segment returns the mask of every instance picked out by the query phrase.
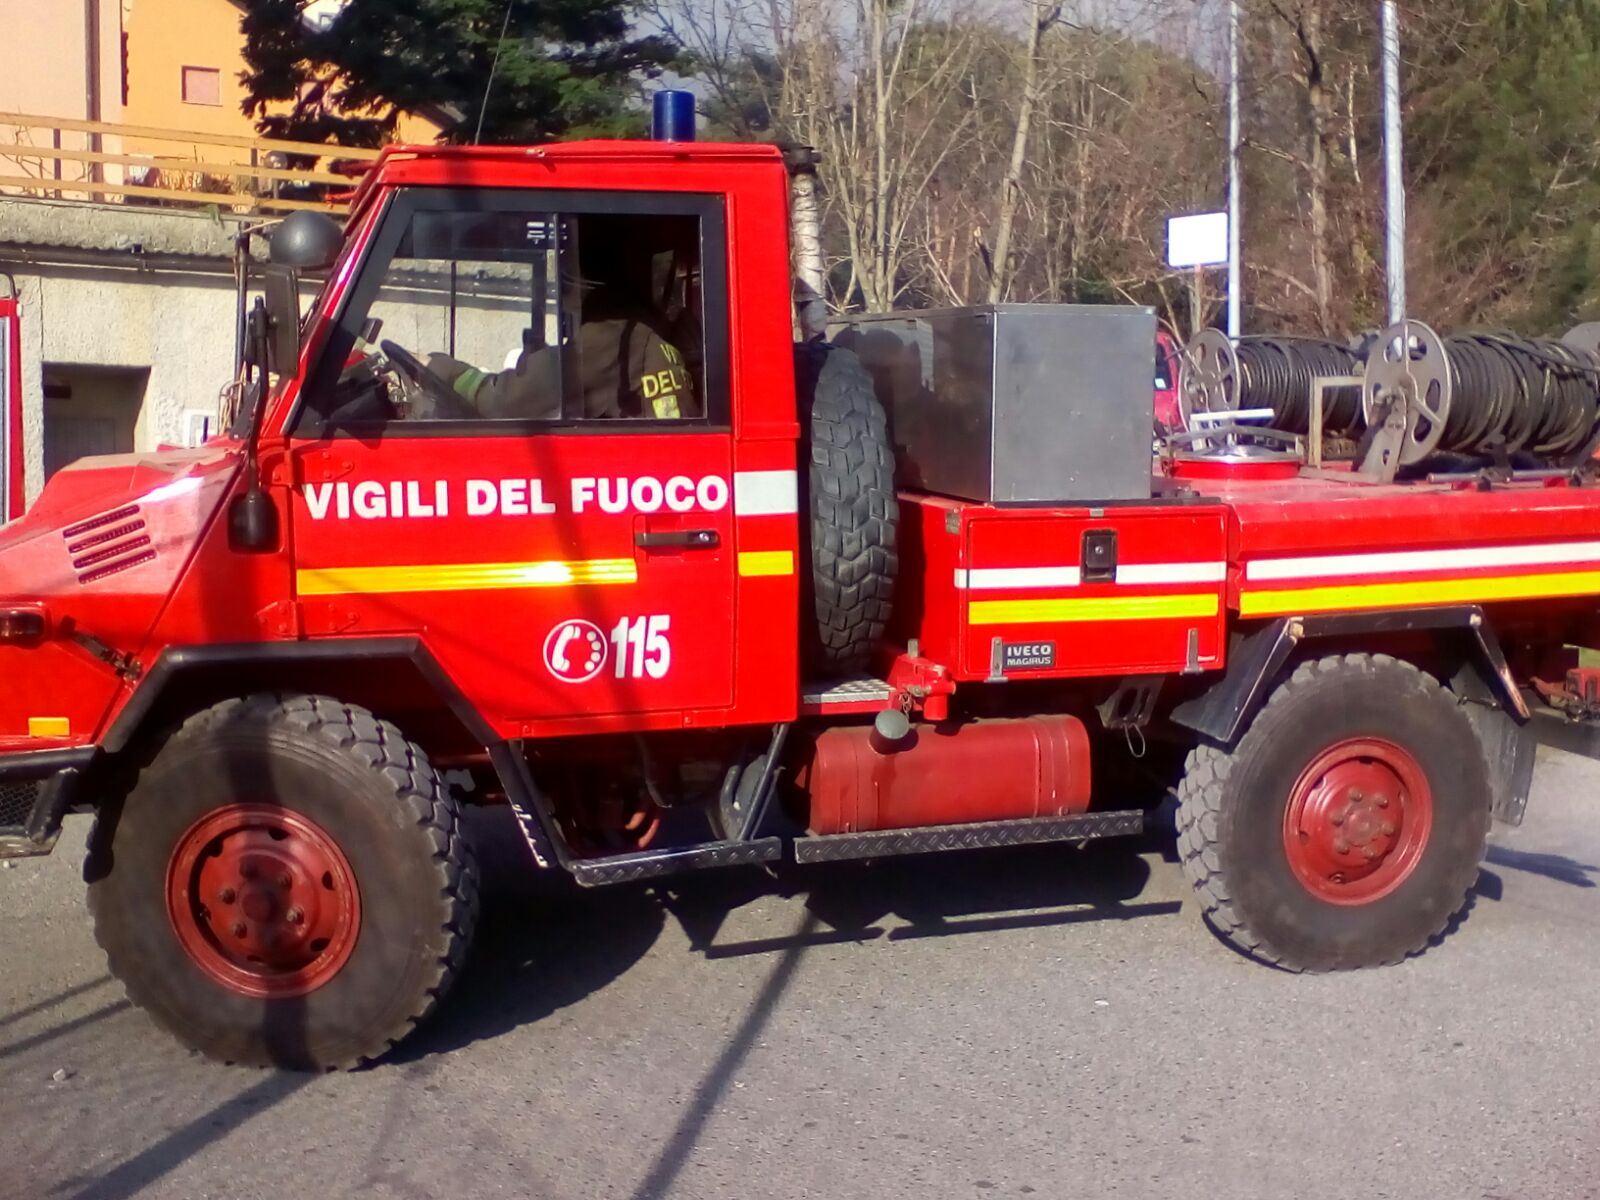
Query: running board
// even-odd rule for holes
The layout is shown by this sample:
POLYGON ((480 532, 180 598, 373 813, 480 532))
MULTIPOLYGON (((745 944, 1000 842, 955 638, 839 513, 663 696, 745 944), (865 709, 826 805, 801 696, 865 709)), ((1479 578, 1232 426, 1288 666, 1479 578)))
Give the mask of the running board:
POLYGON ((780 838, 771 837, 752 841, 724 841, 678 849, 650 850, 601 858, 573 860, 568 866, 571 874, 580 886, 593 887, 625 883, 686 871, 766 863, 779 859, 783 852, 780 838))
POLYGON ((797 840, 794 845, 796 863, 812 863, 1083 840, 1142 834, 1145 814, 1139 810, 906 829, 812 836, 797 840))

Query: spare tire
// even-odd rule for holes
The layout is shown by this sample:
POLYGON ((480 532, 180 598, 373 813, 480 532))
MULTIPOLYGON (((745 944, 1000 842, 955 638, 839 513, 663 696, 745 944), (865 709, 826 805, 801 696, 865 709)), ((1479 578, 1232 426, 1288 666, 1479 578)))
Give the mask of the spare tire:
POLYGON ((802 494, 809 517, 805 547, 812 569, 803 575, 803 604, 815 619, 802 621, 805 665, 816 678, 835 678, 864 671, 889 622, 897 564, 896 537, 898 510, 894 487, 894 466, 885 413, 866 368, 853 352, 818 341, 795 346, 795 373, 801 425, 808 439, 809 470, 802 478, 802 494))

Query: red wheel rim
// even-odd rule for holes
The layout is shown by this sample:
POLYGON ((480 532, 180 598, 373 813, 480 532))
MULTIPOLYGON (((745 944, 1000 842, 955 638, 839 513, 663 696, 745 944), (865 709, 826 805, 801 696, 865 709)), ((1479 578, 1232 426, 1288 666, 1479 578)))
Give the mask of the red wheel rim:
POLYGON ((1299 882, 1316 897, 1331 904, 1351 906, 1372 903, 1392 893, 1414 872, 1428 844, 1433 817, 1431 790, 1425 773, 1411 753, 1385 740, 1346 739, 1324 751, 1302 772, 1291 793, 1284 820, 1284 842, 1288 862, 1299 882))
POLYGON ((353 870, 334 840, 314 822, 300 814, 268 804, 232 804, 205 815, 179 838, 168 865, 167 913, 184 951, 206 975, 230 990, 249 996, 280 998, 308 994, 330 981, 345 964, 355 946, 360 926, 360 903, 353 870))

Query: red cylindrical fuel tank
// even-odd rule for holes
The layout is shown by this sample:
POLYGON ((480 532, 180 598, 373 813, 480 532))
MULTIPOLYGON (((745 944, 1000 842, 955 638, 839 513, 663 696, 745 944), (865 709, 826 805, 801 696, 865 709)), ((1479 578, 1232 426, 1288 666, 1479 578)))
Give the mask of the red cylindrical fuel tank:
POLYGON ((810 795, 809 829, 818 834, 885 830, 1080 813, 1090 804, 1090 751, 1085 724, 1069 715, 1031 718, 977 721, 955 726, 916 726, 904 741, 889 744, 868 727, 842 727, 825 730, 814 739, 812 755, 795 779, 810 795))

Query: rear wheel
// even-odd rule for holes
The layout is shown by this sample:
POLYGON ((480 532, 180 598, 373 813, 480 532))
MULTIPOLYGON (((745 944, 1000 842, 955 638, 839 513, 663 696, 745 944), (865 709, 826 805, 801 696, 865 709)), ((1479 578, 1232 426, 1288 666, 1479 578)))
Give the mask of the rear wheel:
POLYGON ((1425 949, 1464 905, 1486 847, 1491 799, 1488 765, 1470 722, 1447 691, 1419 669, 1385 656, 1349 655, 1304 663, 1278 688, 1233 750, 1202 746, 1191 753, 1182 785, 1178 818, 1180 856, 1213 926, 1225 939, 1255 957, 1294 970, 1334 970, 1390 963, 1425 949))
POLYGON ((454 981, 474 929, 478 907, 477 866, 459 828, 457 808, 423 751, 388 723, 327 697, 258 695, 224 702, 189 719, 154 754, 123 801, 103 811, 91 836, 89 899, 97 938, 131 998, 176 1037, 214 1059, 307 1069, 353 1066, 382 1054, 425 1018, 454 981))

